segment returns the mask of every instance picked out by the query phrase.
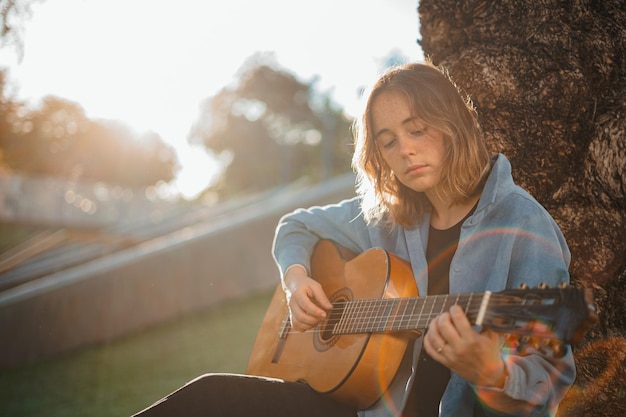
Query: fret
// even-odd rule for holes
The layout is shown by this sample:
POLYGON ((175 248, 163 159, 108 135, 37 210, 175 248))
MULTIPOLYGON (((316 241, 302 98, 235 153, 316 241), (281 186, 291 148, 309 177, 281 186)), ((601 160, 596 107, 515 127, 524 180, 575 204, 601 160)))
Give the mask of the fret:
POLYGON ((379 300, 364 300, 358 304, 357 315, 356 320, 354 320, 355 327, 357 327, 360 332, 370 332, 377 330, 372 327, 374 322, 381 313, 381 308, 382 306, 379 302, 379 300))
POLYGON ((450 304, 449 306, 449 294, 448 296, 447 294, 443 296, 442 305, 438 315, 440 315, 447 311, 448 311, 451 306, 450 304))
POLYGON ((467 300, 468 300, 464 310, 469 320, 470 316, 470 306, 472 301, 473 295, 474 294, 469 294, 468 298, 467 296, 467 300))
POLYGON ((359 324, 359 329, 363 332, 371 331, 368 327, 371 323, 372 317, 375 317, 377 314, 377 300, 364 300, 358 304, 359 309, 356 309, 357 317, 359 324))
POLYGON ((425 327, 421 325, 420 325, 424 310, 426 304, 425 299, 421 299, 417 300, 421 303, 421 307, 420 312, 417 317, 415 327, 420 329, 424 329, 425 327))
POLYGON ((431 299, 432 301, 430 310, 428 316, 426 317, 426 321, 424 325, 424 329, 428 327, 428 325, 432 319, 433 315, 433 313, 435 310, 437 298, 438 297, 434 296, 432 297, 426 297, 426 300, 431 299))
POLYGON ((348 307, 344 310, 347 317, 342 327, 342 333, 349 333, 352 327, 355 320, 361 318, 362 312, 362 306, 368 300, 363 300, 356 302, 347 302, 348 307))
POLYGON ((354 304, 348 302, 344 304, 343 313, 339 322, 335 331, 339 334, 344 333, 348 333, 348 327, 350 324, 354 304))
POLYGON ((419 298, 411 298, 407 301, 410 306, 410 313, 408 313, 408 317, 406 325, 406 329, 413 330, 417 329, 417 327, 414 322, 416 314, 415 311, 417 306, 419 302, 419 298))
POLYGON ((390 318, 393 311, 393 300, 381 300, 383 305, 384 305, 376 323, 377 325, 376 329, 380 331, 385 331, 388 322, 390 318))
POLYGON ((360 320, 360 329, 364 332, 369 331, 367 325, 371 323, 371 318, 376 316, 377 312, 377 300, 364 300, 358 304, 359 309, 355 310, 359 313, 357 318, 360 320))
POLYGON ((409 329, 407 319, 407 310, 410 303, 410 299, 404 299, 400 301, 400 303, 403 308, 402 313, 397 316, 399 316, 399 320, 395 321, 397 322, 395 329, 391 329, 394 330, 405 330, 409 329))
POLYGON ((386 331, 391 331, 398 330, 398 322, 401 322, 402 318, 400 311, 402 307, 402 303, 401 299, 395 299, 395 302, 393 303, 393 307, 392 311, 393 313, 390 318, 387 322, 385 327, 386 331))
POLYGON ((381 327, 381 322, 388 314, 388 308, 387 303, 382 300, 377 300, 375 303, 375 308, 372 310, 376 313, 369 317, 367 322, 368 326, 366 326, 367 331, 382 331, 385 329, 381 327))
POLYGON ((460 304, 459 301, 461 297, 461 296, 462 295, 458 294, 457 293, 455 301, 453 305, 458 305, 460 304))
POLYGON ((385 315, 380 323, 380 329, 383 330, 388 330, 389 322, 394 319, 393 318, 394 311, 395 313, 397 297, 396 299, 386 300, 387 307, 385 310, 385 315))

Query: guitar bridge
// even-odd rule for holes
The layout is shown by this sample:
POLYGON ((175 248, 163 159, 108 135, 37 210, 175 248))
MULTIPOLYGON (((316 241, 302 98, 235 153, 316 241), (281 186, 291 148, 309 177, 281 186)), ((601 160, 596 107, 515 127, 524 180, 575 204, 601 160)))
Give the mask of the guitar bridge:
POLYGON ((291 328, 289 316, 288 314, 283 321, 280 329, 278 333, 278 342, 270 363, 278 363, 282 354, 285 345, 287 340, 287 336, 291 328))

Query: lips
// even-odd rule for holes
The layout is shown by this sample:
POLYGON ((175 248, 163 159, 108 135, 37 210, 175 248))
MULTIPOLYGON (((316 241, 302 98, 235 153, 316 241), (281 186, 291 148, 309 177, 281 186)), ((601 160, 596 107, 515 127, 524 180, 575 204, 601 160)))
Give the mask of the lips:
POLYGON ((418 173, 422 171, 426 168, 427 165, 423 164, 416 164, 411 166, 404 172, 407 174, 414 174, 418 173))

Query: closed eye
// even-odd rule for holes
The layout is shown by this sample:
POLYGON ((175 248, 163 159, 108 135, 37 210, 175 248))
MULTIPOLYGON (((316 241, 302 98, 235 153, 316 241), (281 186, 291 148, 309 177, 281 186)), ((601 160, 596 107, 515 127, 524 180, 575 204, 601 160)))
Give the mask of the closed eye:
POLYGON ((383 146, 383 148, 388 149, 392 148, 395 144, 397 141, 398 140, 394 138, 389 140, 384 141, 383 146))
POLYGON ((427 126, 419 121, 420 120, 416 118, 412 118, 404 122, 406 129, 410 135, 416 137, 423 136, 427 130, 427 126))

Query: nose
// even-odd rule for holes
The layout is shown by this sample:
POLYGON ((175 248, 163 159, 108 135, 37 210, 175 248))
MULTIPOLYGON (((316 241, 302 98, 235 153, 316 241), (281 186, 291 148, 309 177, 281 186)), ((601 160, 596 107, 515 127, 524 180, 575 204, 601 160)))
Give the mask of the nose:
POLYGON ((415 140, 407 135, 402 135, 397 139, 399 146, 399 151, 402 156, 408 156, 415 155, 416 151, 416 145, 415 140))

